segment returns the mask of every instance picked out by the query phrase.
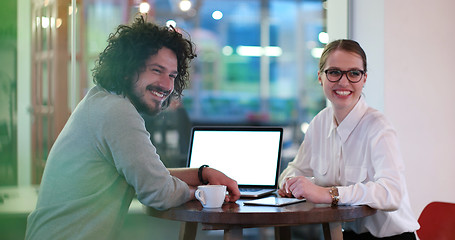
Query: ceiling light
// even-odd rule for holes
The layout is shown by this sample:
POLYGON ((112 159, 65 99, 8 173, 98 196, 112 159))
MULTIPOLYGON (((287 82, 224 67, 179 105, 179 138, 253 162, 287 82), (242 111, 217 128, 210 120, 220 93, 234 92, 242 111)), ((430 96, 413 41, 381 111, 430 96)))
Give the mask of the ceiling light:
POLYGON ((181 10, 185 12, 189 10, 190 9, 192 4, 191 3, 189 0, 182 0, 181 2, 180 0, 179 6, 181 10))
POLYGON ((222 12, 217 10, 216 12, 215 10, 212 14, 212 18, 216 20, 220 20, 223 16, 223 13, 222 12))
POLYGON ((150 4, 147 2, 142 2, 141 4, 140 2, 139 8, 139 12, 143 14, 148 13, 150 9, 150 4))

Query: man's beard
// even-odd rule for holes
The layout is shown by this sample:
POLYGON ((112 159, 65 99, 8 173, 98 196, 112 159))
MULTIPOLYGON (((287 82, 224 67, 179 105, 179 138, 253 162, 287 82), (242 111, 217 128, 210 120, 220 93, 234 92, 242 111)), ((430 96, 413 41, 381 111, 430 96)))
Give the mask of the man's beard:
POLYGON ((150 106, 146 103, 132 91, 129 91, 127 95, 139 113, 144 114, 151 116, 155 116, 159 114, 164 108, 163 106, 167 101, 167 100, 163 102, 153 100, 154 106, 150 106))

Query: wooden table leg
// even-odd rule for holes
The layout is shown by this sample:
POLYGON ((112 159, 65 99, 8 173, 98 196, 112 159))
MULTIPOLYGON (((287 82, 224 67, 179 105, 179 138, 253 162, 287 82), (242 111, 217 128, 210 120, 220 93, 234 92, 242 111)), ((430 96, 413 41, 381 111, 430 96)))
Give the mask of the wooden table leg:
POLYGON ((290 226, 284 226, 280 227, 275 227, 275 240, 291 240, 291 233, 290 226))
POLYGON ((182 222, 181 225, 180 229, 179 240, 195 240, 197 231, 197 222, 182 222))
POLYGON ((330 223, 323 223, 322 226, 323 224, 324 239, 327 240, 341 240, 343 239, 341 222, 332 222, 330 223))
POLYGON ((242 240, 243 238, 243 228, 239 227, 233 227, 224 230, 224 240, 242 240))

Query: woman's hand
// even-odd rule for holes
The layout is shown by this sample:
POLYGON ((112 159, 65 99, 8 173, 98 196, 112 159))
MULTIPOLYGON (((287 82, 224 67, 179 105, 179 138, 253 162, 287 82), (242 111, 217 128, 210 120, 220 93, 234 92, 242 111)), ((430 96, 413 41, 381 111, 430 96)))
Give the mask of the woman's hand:
POLYGON ((307 178, 303 176, 296 176, 298 177, 287 178, 281 189, 278 190, 278 194, 281 196, 286 197, 305 198, 309 201, 313 203, 331 203, 331 197, 329 193, 329 189, 315 185, 312 181, 307 178))
POLYGON ((292 178, 286 178, 285 182, 282 187, 278 189, 277 193, 282 197, 294 197, 291 191, 290 192, 287 184, 287 182, 292 178))

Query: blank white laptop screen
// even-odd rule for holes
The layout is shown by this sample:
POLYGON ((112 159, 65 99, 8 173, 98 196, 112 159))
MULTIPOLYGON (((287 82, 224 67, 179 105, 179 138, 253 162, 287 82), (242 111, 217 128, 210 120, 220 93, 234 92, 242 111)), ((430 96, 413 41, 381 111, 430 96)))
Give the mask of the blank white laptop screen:
POLYGON ((282 128, 251 127, 239 128, 210 127, 204 128, 197 128, 193 128, 191 144, 189 154, 189 167, 196 168, 204 164, 221 171, 238 182, 239 186, 268 186, 272 188, 276 188, 279 171, 282 135, 282 128))

